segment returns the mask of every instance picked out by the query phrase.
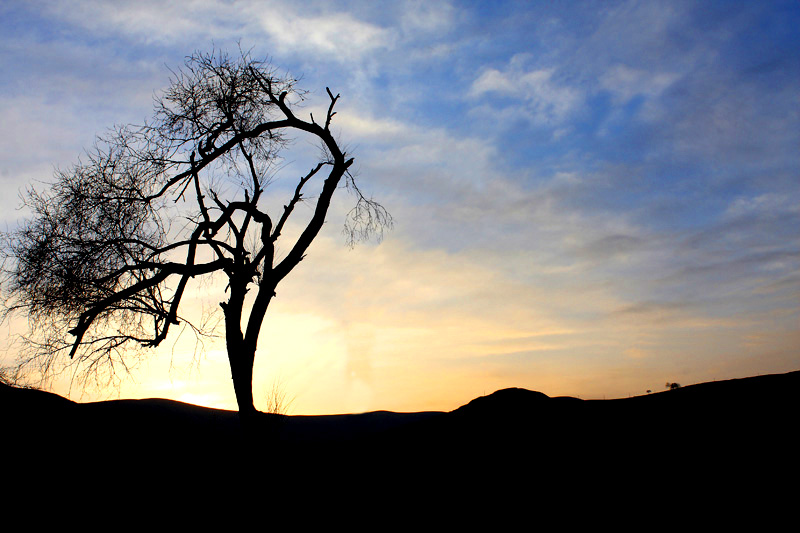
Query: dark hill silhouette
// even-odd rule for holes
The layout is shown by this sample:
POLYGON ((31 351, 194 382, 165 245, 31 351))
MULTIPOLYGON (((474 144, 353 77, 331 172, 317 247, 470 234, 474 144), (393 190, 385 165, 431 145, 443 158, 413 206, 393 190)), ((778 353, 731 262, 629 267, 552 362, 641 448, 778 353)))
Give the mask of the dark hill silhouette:
POLYGON ((709 491, 733 497, 751 490, 761 493, 780 487, 779 478, 795 479, 797 464, 795 431, 800 371, 694 385, 639 397, 610 400, 585 400, 557 397, 519 388, 505 389, 473 400, 450 412, 397 413, 384 411, 324 416, 284 416, 263 414, 250 428, 242 428, 237 412, 206 408, 164 399, 122 400, 79 404, 47 392, 0 385, 0 403, 3 419, 3 455, 21 472, 8 479, 27 479, 37 487, 42 480, 78 480, 94 489, 99 479, 145 493, 162 488, 160 480, 179 480, 195 490, 236 486, 243 475, 262 493, 261 483, 277 487, 281 494, 301 494, 305 497, 353 494, 379 499, 405 494, 411 486, 417 499, 438 499, 453 493, 474 499, 476 489, 513 498, 537 494, 541 502, 597 503, 623 495, 641 505, 670 501, 708 504, 709 491))
MULTIPOLYGON (((538 433, 537 425, 558 424, 560 430, 571 433, 595 430, 602 434, 616 430, 626 438, 641 430, 642 436, 658 434, 663 438, 692 431, 711 437, 710 430, 735 431, 737 425, 770 429, 768 424, 786 425, 797 410, 800 379, 799 372, 704 383, 631 398, 607 400, 584 400, 566 397, 549 397, 543 393, 519 388, 504 389, 473 400, 451 412, 398 413, 383 411, 355 414, 312 416, 289 416, 262 414, 258 427, 271 435, 270 439, 283 445, 354 443, 388 433, 394 436, 431 431, 446 439, 450 430, 456 438, 460 430, 478 431, 491 430, 487 438, 503 439, 504 434, 538 433)), ((195 440, 235 440, 243 438, 237 412, 203 407, 166 399, 118 400, 87 403, 77 403, 49 392, 0 384, 0 403, 7 428, 19 438, 32 438, 59 428, 88 440, 118 437, 134 445, 138 440, 149 441, 158 433, 160 439, 195 440)))

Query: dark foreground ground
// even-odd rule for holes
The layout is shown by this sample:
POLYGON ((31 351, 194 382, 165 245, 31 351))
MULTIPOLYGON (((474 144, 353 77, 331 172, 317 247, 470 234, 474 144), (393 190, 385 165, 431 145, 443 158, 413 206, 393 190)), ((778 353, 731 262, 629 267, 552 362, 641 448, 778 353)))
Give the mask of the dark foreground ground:
POLYGON ((690 385, 676 390, 617 400, 584 400, 546 395, 523 389, 505 389, 474 400, 451 412, 396 413, 384 412, 329 416, 260 416, 254 423, 243 425, 235 412, 209 409, 167 400, 124 400, 79 404, 46 392, 0 386, 0 410, 3 420, 4 486, 23 490, 42 489, 55 498, 107 497, 124 489, 146 500, 169 492, 178 501, 201 502, 212 494, 244 494, 274 502, 290 494, 297 498, 349 498, 353 502, 437 502, 460 493, 462 519, 476 495, 484 502, 496 497, 519 510, 533 505, 543 512, 551 503, 583 510, 591 502, 606 510, 624 514, 656 504, 660 513, 678 515, 687 509, 700 509, 729 517, 753 509, 757 502, 770 502, 771 508, 757 507, 766 519, 797 505, 799 372, 690 385))

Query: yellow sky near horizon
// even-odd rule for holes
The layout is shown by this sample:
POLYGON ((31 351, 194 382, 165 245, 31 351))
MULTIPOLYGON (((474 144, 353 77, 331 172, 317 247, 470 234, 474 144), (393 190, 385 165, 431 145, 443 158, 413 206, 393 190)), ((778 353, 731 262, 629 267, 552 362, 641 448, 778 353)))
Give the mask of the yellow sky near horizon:
MULTIPOLYGON (((795 332, 777 327, 773 333, 750 331, 747 318, 711 320, 675 311, 662 311, 649 318, 618 311, 624 305, 601 287, 551 288, 518 282, 485 265, 473 254, 415 250, 394 239, 347 249, 336 235, 324 232, 312 246, 308 257, 279 287, 264 322, 255 364, 254 393, 256 407, 264 410, 276 385, 287 397, 289 415, 333 414, 385 410, 405 412, 454 409, 474 398, 507 387, 523 387, 553 396, 568 395, 586 399, 626 397, 661 389, 666 381, 691 383, 761 374, 771 353, 787 352, 799 340, 795 332), (720 355, 704 355, 703 367, 692 363, 692 353, 706 340, 720 355)), ((223 338, 196 346, 193 335, 185 332, 152 353, 143 352, 143 365, 117 389, 85 392, 61 379, 52 390, 81 402, 114 398, 164 397, 210 407, 236 409, 223 338)), ((204 283, 184 305, 187 310, 213 309, 223 298, 223 287, 204 283)), ((793 360, 777 356, 773 362, 776 371, 792 371, 793 360)))

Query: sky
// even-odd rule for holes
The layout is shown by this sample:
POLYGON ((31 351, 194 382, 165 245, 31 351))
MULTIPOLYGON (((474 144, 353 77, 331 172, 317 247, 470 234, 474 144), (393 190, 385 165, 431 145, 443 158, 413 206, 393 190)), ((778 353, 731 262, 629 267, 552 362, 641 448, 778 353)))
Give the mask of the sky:
MULTIPOLYGON (((246 49, 300 80, 308 110, 326 106, 325 86, 342 95, 332 127, 354 161, 360 187, 390 210, 395 224, 383 237, 349 248, 342 234, 343 217, 354 198, 338 191, 325 226, 303 262, 280 284, 260 336, 254 379, 255 406, 265 409, 274 390, 284 393, 290 414, 450 410, 497 389, 516 387, 587 399, 620 398, 663 390, 666 382, 687 384, 800 370, 800 30, 800 3, 794 1, 607 1, 603 2, 425 1, 18 1, 0 2, 0 225, 9 232, 26 216, 19 195, 31 184, 44 191, 55 170, 75 164, 97 136, 115 124, 139 124, 152 115, 153 96, 168 85, 171 73, 194 51, 246 49)), ((76 400, 162 397, 227 409, 236 408, 223 339, 199 344, 181 334, 156 351, 145 352, 129 379, 113 390, 85 390, 57 381, 52 389, 76 400)), ((285 178, 276 179, 274 202, 279 204, 310 147, 300 138, 283 153, 285 178)), ((200 285, 189 304, 213 310, 225 297, 222 286, 200 285)), ((13 359, 15 335, 27 326, 24 319, 3 323, 4 362, 13 359)))

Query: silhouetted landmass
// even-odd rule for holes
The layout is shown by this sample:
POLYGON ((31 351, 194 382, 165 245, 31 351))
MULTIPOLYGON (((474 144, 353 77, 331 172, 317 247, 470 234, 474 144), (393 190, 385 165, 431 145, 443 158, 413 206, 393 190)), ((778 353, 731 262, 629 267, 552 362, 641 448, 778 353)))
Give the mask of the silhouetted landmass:
POLYGON ((303 495, 367 493, 376 499, 413 485, 415 492, 429 497, 485 487, 519 496, 545 492, 554 500, 590 494, 595 499, 625 492, 628 498, 655 494, 676 499, 675 505, 695 505, 709 493, 774 490, 781 478, 796 479, 796 427, 800 371, 693 385, 644 396, 611 400, 580 400, 516 388, 506 389, 475 399, 451 412, 394 413, 385 411, 331 416, 286 416, 263 414, 252 427, 242 427, 236 412, 206 408, 169 400, 120 400, 80 404, 47 392, 0 385, 0 403, 4 420, 3 455, 14 460, 20 475, 35 479, 108 479, 134 486, 157 484, 160 479, 192 479, 203 487, 227 487, 243 475, 278 492, 299 490, 303 495))

